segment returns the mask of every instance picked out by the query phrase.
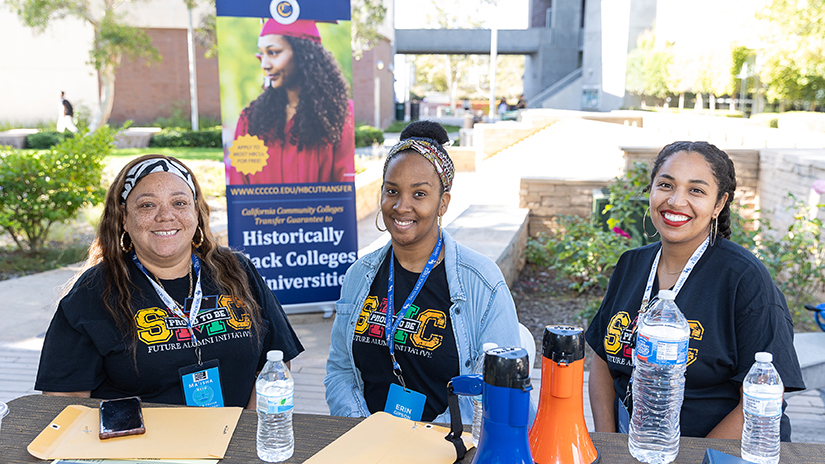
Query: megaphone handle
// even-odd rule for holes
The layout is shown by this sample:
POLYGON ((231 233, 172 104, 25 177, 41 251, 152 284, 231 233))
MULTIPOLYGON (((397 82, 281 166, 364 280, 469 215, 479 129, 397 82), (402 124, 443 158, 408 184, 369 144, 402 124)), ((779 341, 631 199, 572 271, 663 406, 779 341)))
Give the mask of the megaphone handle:
POLYGON ((452 382, 448 382, 448 395, 447 397, 451 423, 451 430, 445 438, 445 439, 453 444, 456 450, 457 461, 463 460, 466 453, 466 447, 461 437, 463 430, 463 425, 461 420, 461 416, 458 397, 454 392, 452 382))

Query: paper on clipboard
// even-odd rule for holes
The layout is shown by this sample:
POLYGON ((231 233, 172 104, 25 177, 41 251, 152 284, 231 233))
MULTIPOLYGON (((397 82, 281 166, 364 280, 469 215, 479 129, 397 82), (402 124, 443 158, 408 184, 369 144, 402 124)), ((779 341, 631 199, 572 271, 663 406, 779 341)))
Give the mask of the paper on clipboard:
MULTIPOLYGON (((454 463, 456 459, 456 451, 454 445, 445 439, 450 429, 421 422, 416 422, 394 416, 384 412, 378 412, 370 416, 309 459, 305 464, 421 464, 454 463)), ((468 450, 473 447, 470 434, 463 434, 462 438, 468 450)))
POLYGON ((120 437, 103 440, 98 438, 99 420, 99 409, 76 405, 69 405, 27 446, 28 453, 40 459, 137 459, 141 458, 176 459, 223 458, 242 411, 238 407, 216 408, 174 407, 166 408, 143 408, 146 434, 120 437))

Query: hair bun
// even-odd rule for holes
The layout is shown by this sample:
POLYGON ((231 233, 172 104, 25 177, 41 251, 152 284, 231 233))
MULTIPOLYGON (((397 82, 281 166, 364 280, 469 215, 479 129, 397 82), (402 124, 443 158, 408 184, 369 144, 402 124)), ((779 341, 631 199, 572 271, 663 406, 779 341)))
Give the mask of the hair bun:
POLYGON ((410 123, 400 134, 400 140, 404 140, 413 137, 419 137, 432 139, 443 145, 449 141, 449 135, 442 125, 436 122, 427 120, 423 120, 410 123))

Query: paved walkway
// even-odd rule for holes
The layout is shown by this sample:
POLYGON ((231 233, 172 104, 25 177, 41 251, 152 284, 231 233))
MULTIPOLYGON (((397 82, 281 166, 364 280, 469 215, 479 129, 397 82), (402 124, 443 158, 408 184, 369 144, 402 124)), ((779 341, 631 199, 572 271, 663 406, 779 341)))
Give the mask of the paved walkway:
MULTIPOLYGON (((498 205, 518 205, 519 180, 522 176, 585 177, 609 177, 617 175, 623 165, 619 145, 651 144, 650 138, 660 136, 647 134, 641 129, 588 121, 563 121, 486 161, 473 173, 457 173, 451 203, 444 223, 452 221, 471 204, 498 205)), ((0 282, 0 318, 3 329, 0 333, 0 402, 35 392, 33 387, 42 341, 60 294, 60 289, 74 274, 75 269, 71 267, 0 282)), ((323 319, 318 313, 289 316, 307 351, 293 361, 292 370, 296 383, 296 412, 329 414, 324 399, 323 379, 332 319, 323 319)), ((810 391, 788 398, 788 411, 794 430, 793 439, 802 442, 825 442, 825 407, 818 391, 810 391)), ((359 248, 361 254, 385 243, 389 236, 375 230, 372 216, 359 222, 359 248)), ((592 428, 588 397, 584 394, 587 425, 592 428)), ((539 392, 539 379, 537 370, 534 374, 535 395, 539 392)))

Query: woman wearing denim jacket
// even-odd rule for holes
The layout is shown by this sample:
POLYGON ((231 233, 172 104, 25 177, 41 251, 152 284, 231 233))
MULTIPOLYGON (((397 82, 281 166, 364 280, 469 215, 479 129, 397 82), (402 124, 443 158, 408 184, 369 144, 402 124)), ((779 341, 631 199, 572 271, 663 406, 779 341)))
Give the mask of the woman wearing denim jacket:
MULTIPOLYGON (((442 145, 450 139, 442 126, 429 120, 409 124, 401 135, 401 141, 389 151, 384 170, 380 214, 391 236, 391 243, 361 258, 348 270, 336 308, 337 316, 333 325, 325 380, 326 400, 333 415, 363 417, 379 411, 388 411, 414 420, 449 422, 446 384, 452 377, 471 373, 476 359, 481 353, 483 343, 493 342, 501 346, 519 346, 519 329, 514 303, 500 270, 490 259, 454 241, 440 226, 441 218, 447 210, 454 171, 453 164, 442 145)), ((459 396, 463 424, 473 423, 470 397, 459 396)))

